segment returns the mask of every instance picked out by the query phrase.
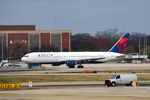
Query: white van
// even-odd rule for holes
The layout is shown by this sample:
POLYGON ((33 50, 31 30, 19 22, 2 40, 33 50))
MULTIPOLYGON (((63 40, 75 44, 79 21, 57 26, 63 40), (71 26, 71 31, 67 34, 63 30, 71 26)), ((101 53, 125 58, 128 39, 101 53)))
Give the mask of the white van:
POLYGON ((123 84, 121 85, 128 85, 132 86, 132 80, 135 79, 137 83, 137 75, 135 74, 117 74, 115 75, 111 75, 113 76, 109 79, 105 80, 105 85, 110 86, 114 86, 123 84))

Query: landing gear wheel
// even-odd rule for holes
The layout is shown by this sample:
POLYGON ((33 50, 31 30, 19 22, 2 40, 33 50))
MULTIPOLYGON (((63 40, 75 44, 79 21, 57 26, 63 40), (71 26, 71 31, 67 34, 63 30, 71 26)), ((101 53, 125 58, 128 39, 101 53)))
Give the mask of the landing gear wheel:
POLYGON ((28 68, 31 69, 32 69, 32 65, 30 64, 28 64, 28 68))
POLYGON ((30 69, 32 69, 32 67, 30 66, 27 67, 30 69))
POLYGON ((84 68, 84 66, 83 65, 79 65, 79 66, 76 67, 78 68, 84 68))
POLYGON ((69 66, 69 68, 75 68, 75 66, 69 66))

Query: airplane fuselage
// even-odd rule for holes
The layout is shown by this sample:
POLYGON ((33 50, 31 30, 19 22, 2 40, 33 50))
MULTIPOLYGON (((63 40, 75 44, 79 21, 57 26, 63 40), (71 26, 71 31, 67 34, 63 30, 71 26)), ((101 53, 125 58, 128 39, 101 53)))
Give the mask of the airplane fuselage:
POLYGON ((116 59, 116 57, 120 56, 124 56, 124 54, 117 53, 111 52, 33 52, 35 53, 29 53, 24 56, 24 58, 23 56, 21 60, 26 62, 29 63, 34 63, 45 64, 49 64, 54 63, 61 62, 69 60, 73 60, 75 61, 79 59, 85 59, 85 60, 89 58, 89 59, 92 58, 100 58, 96 60, 103 62, 114 60, 116 59))

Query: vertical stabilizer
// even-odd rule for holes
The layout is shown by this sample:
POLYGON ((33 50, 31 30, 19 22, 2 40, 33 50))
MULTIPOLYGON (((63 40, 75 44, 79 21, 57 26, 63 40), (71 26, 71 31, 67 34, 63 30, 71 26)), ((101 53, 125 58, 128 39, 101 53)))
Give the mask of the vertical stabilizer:
POLYGON ((128 33, 124 33, 123 35, 117 42, 109 51, 110 52, 123 53, 124 53, 125 48, 127 44, 128 39, 130 34, 128 33))

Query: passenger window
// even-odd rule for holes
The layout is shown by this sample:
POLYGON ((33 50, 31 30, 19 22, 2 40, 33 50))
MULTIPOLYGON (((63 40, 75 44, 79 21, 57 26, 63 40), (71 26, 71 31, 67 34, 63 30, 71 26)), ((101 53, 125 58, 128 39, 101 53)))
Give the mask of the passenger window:
POLYGON ((120 79, 120 75, 119 74, 116 78, 116 79, 120 79))

